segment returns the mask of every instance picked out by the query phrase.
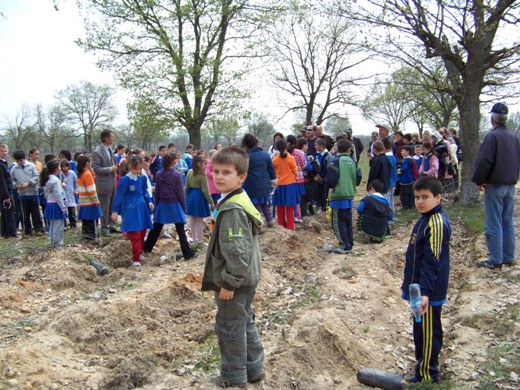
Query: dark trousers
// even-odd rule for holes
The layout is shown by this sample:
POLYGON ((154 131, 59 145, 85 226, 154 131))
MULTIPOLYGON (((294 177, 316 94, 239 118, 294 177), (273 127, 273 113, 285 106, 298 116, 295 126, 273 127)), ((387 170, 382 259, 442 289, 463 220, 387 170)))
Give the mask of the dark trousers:
POLYGON ((20 226, 23 230, 24 228, 23 213, 21 202, 18 196, 14 197, 13 195, 14 216, 15 222, 15 229, 18 229, 20 226))
POLYGON ((324 182, 316 182, 316 187, 315 196, 316 204, 317 208, 319 208, 323 211, 325 211, 326 207, 326 198, 327 196, 324 182))
POLYGON ((443 343, 443 333, 441 319, 441 315, 442 305, 437 306, 429 306, 427 312, 421 316, 423 322, 416 322, 413 319, 413 333, 415 348, 416 365, 415 374, 416 379, 420 382, 427 382, 432 381, 436 383, 439 381, 438 357, 443 343))
POLYGON ((215 328, 219 344, 221 356, 221 378, 231 384, 246 384, 248 379, 264 373, 263 361, 264 357, 264 349, 256 327, 254 313, 251 306, 255 295, 256 286, 242 286, 234 291, 233 299, 224 301, 219 298, 219 292, 214 293, 217 309, 215 328))
POLYGON ((24 230, 26 234, 32 234, 32 228, 36 232, 43 232, 44 230, 40 213, 39 206, 39 202, 37 198, 33 199, 23 199, 22 197, 21 202, 23 212, 24 226, 24 230))
POLYGON ((352 209, 340 209, 332 208, 332 227, 335 235, 342 245, 346 250, 351 250, 353 247, 353 237, 352 214, 352 209))
POLYGON ((313 193, 312 182, 308 181, 304 183, 305 193, 306 194, 301 195, 301 200, 300 204, 302 216, 314 215, 314 211, 312 202, 313 200, 313 193))
MULTIPOLYGON (((176 223, 175 225, 177 234, 178 234, 182 253, 185 260, 193 257, 196 253, 189 244, 185 231, 185 224, 181 223, 176 223)), ((144 244, 143 251, 147 253, 151 252, 156 243, 160 236, 161 231, 164 225, 159 223, 154 223, 154 227, 149 231, 148 235, 144 244)))
POLYGON ((261 213, 262 213, 267 223, 273 221, 273 217, 271 213, 270 206, 268 203, 264 203, 262 204, 255 204, 255 208, 261 213))
POLYGON ((6 206, 6 204, 2 202, 0 204, 1 217, 0 218, 0 228, 1 236, 5 238, 12 237, 16 237, 17 233, 16 234, 15 221, 15 213, 13 200, 11 198, 11 203, 6 206))
POLYGON ((413 181, 412 183, 406 184, 401 184, 400 188, 401 188, 400 198, 401 200, 402 208, 405 209, 413 209, 414 207, 414 198, 413 185, 413 181))
POLYGON ((82 220, 82 238, 86 240, 99 241, 96 224, 97 226, 97 220, 82 220))
POLYGON ((68 216, 70 227, 75 228, 77 225, 76 211, 76 207, 72 206, 73 207, 67 207, 68 215, 68 216))

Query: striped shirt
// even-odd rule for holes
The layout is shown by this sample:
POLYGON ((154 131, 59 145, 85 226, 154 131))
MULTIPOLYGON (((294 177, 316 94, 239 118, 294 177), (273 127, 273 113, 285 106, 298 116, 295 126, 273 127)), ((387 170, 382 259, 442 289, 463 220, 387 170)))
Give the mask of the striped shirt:
POLYGON ((99 205, 100 203, 97 195, 95 182, 91 172, 89 170, 85 170, 80 176, 77 181, 78 185, 79 199, 79 206, 86 206, 99 205))

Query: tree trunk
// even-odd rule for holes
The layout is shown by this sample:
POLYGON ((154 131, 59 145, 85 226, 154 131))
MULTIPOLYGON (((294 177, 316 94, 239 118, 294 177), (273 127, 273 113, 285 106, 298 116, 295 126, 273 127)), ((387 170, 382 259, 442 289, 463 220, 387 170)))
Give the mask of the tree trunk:
POLYGON ((460 201, 462 205, 476 204, 479 200, 479 194, 474 183, 471 182, 474 166, 480 145, 479 136, 480 108, 480 93, 481 89, 479 86, 478 76, 475 78, 466 76, 463 88, 467 90, 463 94, 464 98, 461 102, 459 109, 460 113, 460 130, 461 142, 464 159, 462 163, 460 201))
POLYGON ((189 143, 194 145, 195 148, 199 149, 201 146, 201 129, 202 123, 196 123, 186 128, 188 132, 189 138, 189 143))

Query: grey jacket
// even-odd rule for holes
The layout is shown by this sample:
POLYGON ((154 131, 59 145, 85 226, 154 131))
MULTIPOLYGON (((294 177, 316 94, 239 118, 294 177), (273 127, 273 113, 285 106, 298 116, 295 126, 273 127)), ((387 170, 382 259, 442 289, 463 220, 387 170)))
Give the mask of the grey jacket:
POLYGON ((95 181, 96 183, 96 190, 98 194, 111 194, 115 189, 115 175, 111 170, 115 163, 114 159, 109 157, 103 145, 98 145, 100 146, 96 147, 92 154, 92 167, 96 175, 95 181))
POLYGON ((260 256, 258 240, 258 234, 263 223, 261 216, 244 191, 234 195, 221 206, 218 212, 213 230, 209 241, 202 284, 202 291, 220 291, 221 287, 233 291, 242 286, 256 286, 260 278, 260 256))
POLYGON ((10 174, 12 178, 13 187, 28 182, 31 184, 26 188, 17 190, 21 198, 28 197, 33 197, 38 196, 38 190, 39 174, 36 166, 32 163, 26 160, 22 167, 16 163, 11 170, 10 174))

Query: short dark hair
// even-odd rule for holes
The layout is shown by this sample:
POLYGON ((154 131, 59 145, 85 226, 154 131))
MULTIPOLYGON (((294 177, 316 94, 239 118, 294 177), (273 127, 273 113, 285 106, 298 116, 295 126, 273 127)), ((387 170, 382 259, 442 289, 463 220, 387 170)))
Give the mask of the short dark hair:
POLYGON ((423 148, 430 150, 432 150, 432 146, 431 143, 427 142, 425 142, 422 144, 423 148))
POLYGON ((326 147, 326 143, 324 139, 320 138, 318 138, 317 140, 316 138, 315 144, 318 145, 323 146, 321 147, 326 147))
POLYGON ((15 150, 13 153, 13 158, 14 160, 18 160, 25 159, 26 157, 26 155, 24 151, 20 149, 19 150, 15 150))
POLYGON ((384 188, 383 182, 382 181, 378 179, 374 179, 368 186, 368 189, 372 189, 379 193, 382 193, 384 188))
POLYGON ((337 142, 337 149, 338 153, 345 153, 350 149, 352 148, 352 143, 349 141, 345 139, 342 139, 337 142))
POLYGON ((308 142, 306 138, 304 137, 299 137, 296 142, 296 148, 301 150, 303 146, 308 144, 308 142))
POLYGON ((63 156, 65 158, 70 161, 72 159, 71 152, 67 149, 62 149, 59 153, 59 155, 63 156))
POLYGON ((175 144, 173 143, 169 143, 168 146, 168 148, 175 147, 175 144))
POLYGON ((410 155, 414 153, 413 149, 411 149, 413 148, 409 146, 405 146, 400 150, 406 150, 410 155))
POLYGON ((167 146, 162 145, 160 145, 158 149, 160 151, 167 148, 165 147, 167 146))
POLYGON ((403 135, 403 138, 408 140, 410 143, 412 139, 412 135, 409 133, 407 133, 403 135))
POLYGON ((413 187, 414 191, 426 190, 431 192, 435 196, 443 193, 443 186, 440 180, 432 176, 422 176, 414 183, 413 187))
POLYGON ((381 141, 383 142, 384 148, 389 150, 390 149, 392 148, 392 143, 389 137, 384 137, 381 141))
POLYGON ((228 164, 233 165, 239 174, 243 174, 248 172, 248 156, 245 151, 240 148, 236 146, 227 146, 229 147, 224 147, 220 150, 213 156, 212 161, 213 165, 218 164, 228 164))
POLYGON ((106 129, 102 131, 100 135, 101 142, 105 142, 108 137, 112 134, 113 134, 113 131, 109 129, 106 129))

